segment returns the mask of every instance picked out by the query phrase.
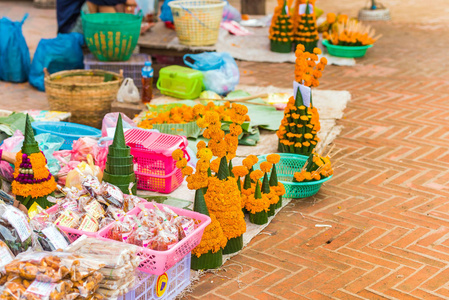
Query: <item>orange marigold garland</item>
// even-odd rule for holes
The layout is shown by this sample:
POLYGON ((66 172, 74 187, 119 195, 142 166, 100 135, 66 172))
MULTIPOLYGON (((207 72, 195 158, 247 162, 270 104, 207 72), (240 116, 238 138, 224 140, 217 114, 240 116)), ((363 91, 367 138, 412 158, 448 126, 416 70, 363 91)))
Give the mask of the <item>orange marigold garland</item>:
POLYGON ((293 182, 304 182, 317 181, 328 177, 333 175, 333 170, 331 162, 329 156, 324 157, 317 153, 313 152, 308 159, 302 168, 300 172, 295 172, 293 182))
POLYGON ((17 199, 28 208, 36 201, 41 207, 46 208, 51 206, 54 204, 46 200, 47 196, 54 192, 56 188, 56 183, 53 176, 49 171, 46 166, 47 161, 44 155, 39 149, 38 145, 34 138, 34 134, 28 114, 26 120, 25 135, 22 150, 17 153, 14 174, 14 179, 11 185, 12 193, 15 194, 17 199))

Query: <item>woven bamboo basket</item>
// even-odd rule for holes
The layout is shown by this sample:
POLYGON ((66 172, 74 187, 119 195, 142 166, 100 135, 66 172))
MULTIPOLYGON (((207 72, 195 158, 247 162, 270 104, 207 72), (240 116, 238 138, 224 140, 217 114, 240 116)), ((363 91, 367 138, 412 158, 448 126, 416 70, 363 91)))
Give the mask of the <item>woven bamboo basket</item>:
POLYGON ((51 110, 62 111, 67 111, 71 113, 70 121, 73 122, 90 126, 100 128, 102 120, 105 114, 110 112, 111 108, 111 103, 116 99, 119 88, 123 79, 122 75, 116 73, 100 70, 73 70, 59 72, 45 76, 45 89, 51 110))

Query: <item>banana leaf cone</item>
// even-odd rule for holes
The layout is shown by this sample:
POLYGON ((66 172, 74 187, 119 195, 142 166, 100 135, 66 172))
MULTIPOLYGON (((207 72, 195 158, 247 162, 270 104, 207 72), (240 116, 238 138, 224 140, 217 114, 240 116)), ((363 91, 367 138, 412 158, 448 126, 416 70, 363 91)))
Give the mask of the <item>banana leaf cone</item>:
POLYGON ((262 225, 267 223, 268 221, 268 215, 266 211, 262 211, 260 212, 259 212, 252 214, 249 215, 250 222, 257 225, 262 225))
POLYGON ((292 42, 290 41, 286 42, 270 40, 270 49, 272 52, 283 53, 288 53, 292 52, 292 42))
POLYGON ((33 130, 31 124, 30 118, 28 114, 27 113, 26 118, 25 131, 24 140, 22 148, 22 153, 29 155, 35 153, 39 153, 40 151, 37 141, 35 139, 33 130))
POLYGON ((195 191, 194 206, 193 210, 196 212, 209 216, 210 216, 209 211, 206 204, 204 196, 204 188, 203 190, 202 188, 195 191))
POLYGON ((282 207, 282 197, 284 196, 279 196, 279 200, 276 204, 276 209, 277 209, 282 207))
POLYGON ((195 255, 191 254, 191 269, 196 270, 215 269, 221 266, 223 262, 222 257, 222 252, 221 248, 218 252, 214 253, 212 253, 212 251, 202 254, 199 258, 195 255))
MULTIPOLYGON (((254 213, 250 213, 249 216, 250 222, 257 225, 262 225, 267 223, 268 221, 268 215, 266 211, 264 210, 262 210, 262 211, 254 213)), ((256 184, 255 194, 255 198, 257 199, 261 199, 262 198, 260 186, 258 181, 256 184)))
POLYGON ((227 179, 230 176, 229 167, 227 163, 227 159, 226 156, 223 156, 220 161, 220 163, 217 177, 221 180, 227 179))
POLYGON ((243 237, 241 234, 241 236, 229 239, 224 249, 223 250, 223 254, 231 254, 240 251, 243 247, 243 237))
POLYGON ((273 204, 270 204, 269 211, 267 213, 268 217, 273 216, 275 215, 276 207, 277 203, 273 204))
MULTIPOLYGON (((270 191, 270 187, 268 177, 268 173, 265 173, 263 180, 262 187, 262 193, 264 194, 268 194, 272 191, 270 191)), ((274 216, 275 214, 276 204, 271 204, 267 213, 268 216, 274 216)))
POLYGON ((233 167, 232 160, 230 160, 229 163, 229 172, 230 176, 235 178, 235 176, 232 171, 233 167))

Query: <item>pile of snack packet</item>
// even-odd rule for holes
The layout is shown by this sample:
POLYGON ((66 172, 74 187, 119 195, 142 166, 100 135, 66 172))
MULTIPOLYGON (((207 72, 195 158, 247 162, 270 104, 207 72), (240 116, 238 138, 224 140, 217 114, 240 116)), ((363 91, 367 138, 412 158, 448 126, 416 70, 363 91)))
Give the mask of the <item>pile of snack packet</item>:
POLYGON ((141 259, 137 255, 138 247, 113 241, 105 241, 83 236, 72 244, 68 250, 70 252, 88 256, 105 264, 99 271, 104 277, 100 283, 97 292, 109 299, 123 295, 132 290, 137 281, 136 270, 141 259))
MULTIPOLYGON (((111 239, 124 242, 153 250, 164 251, 169 249, 184 238, 194 231, 195 227, 195 223, 193 219, 183 216, 179 216, 169 208, 165 206, 160 210, 155 204, 153 209, 149 209, 142 203, 137 205, 140 211, 136 214, 127 214, 122 220, 111 225, 107 237, 111 239)), ((152 206, 150 202, 147 206, 152 206)))
POLYGON ((7 264, 2 268, 0 280, 0 299, 47 299, 52 300, 67 299, 105 299, 102 295, 95 293, 98 287, 103 278, 103 274, 97 271, 105 265, 101 262, 87 257, 87 256, 64 252, 25 252, 20 254, 11 262, 7 264))
POLYGON ((136 270, 140 260, 137 254, 137 247, 112 241, 99 240, 83 236, 63 252, 59 251, 51 252, 26 252, 19 254, 15 259, 13 254, 9 249, 6 244, 0 241, 0 299, 47 299, 51 300, 90 299, 112 299, 125 294, 134 288, 136 283, 136 270))
POLYGON ((57 209, 48 214, 42 213, 37 217, 38 220, 51 222, 57 225, 87 232, 96 232, 106 226, 125 215, 125 213, 134 208, 142 199, 132 195, 123 194, 119 188, 106 182, 100 183, 96 177, 88 176, 83 180, 81 190, 75 187, 69 188, 62 188, 61 190, 66 196, 62 198, 56 198, 50 197, 49 201, 57 203, 57 209))

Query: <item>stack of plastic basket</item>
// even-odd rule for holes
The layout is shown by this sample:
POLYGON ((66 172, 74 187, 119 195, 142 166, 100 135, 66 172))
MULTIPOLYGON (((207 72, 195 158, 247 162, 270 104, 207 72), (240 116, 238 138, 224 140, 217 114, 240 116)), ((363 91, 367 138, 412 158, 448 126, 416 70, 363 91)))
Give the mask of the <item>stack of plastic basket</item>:
POLYGON ((135 168, 135 172, 137 180, 137 189, 153 191, 163 193, 170 193, 180 186, 183 180, 183 177, 180 169, 176 167, 176 161, 171 157, 174 150, 179 149, 183 150, 188 160, 190 159, 187 153, 186 148, 188 144, 186 137, 153 132, 141 129, 130 129, 125 134, 125 140, 127 145, 131 147, 131 153, 134 157, 135 168))
POLYGON ((136 177, 134 171, 133 157, 130 152, 131 150, 125 143, 125 139, 123 131, 122 119, 121 114, 119 114, 113 142, 109 147, 109 153, 108 153, 106 165, 103 177, 103 181, 108 182, 120 188, 123 193, 129 194, 129 187, 130 183, 133 183, 132 192, 135 196, 137 188, 135 182, 136 184, 136 177))

